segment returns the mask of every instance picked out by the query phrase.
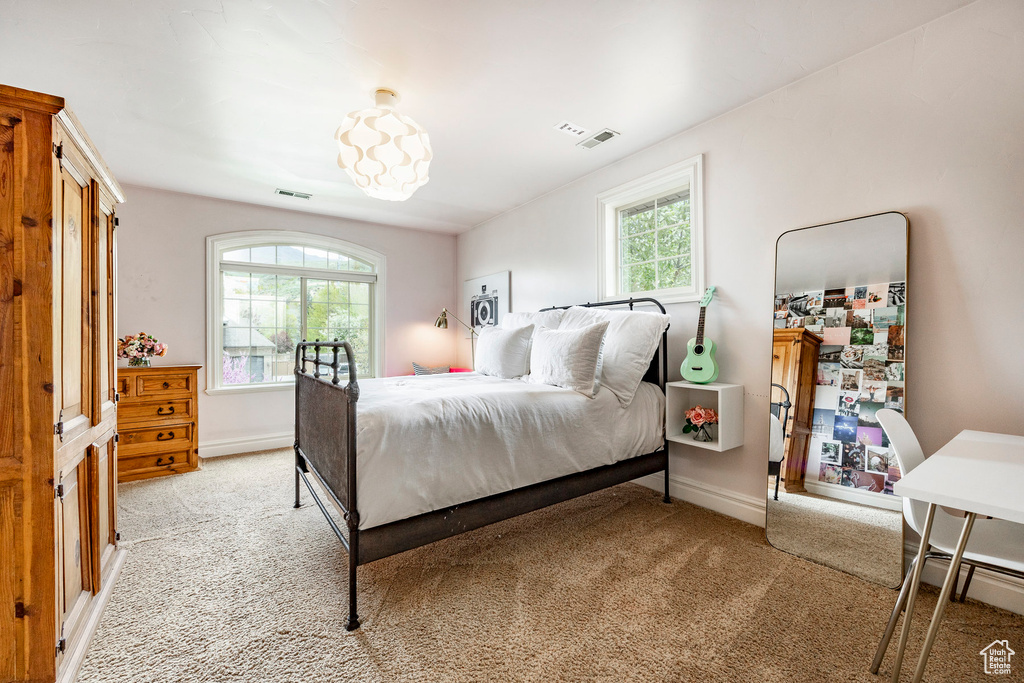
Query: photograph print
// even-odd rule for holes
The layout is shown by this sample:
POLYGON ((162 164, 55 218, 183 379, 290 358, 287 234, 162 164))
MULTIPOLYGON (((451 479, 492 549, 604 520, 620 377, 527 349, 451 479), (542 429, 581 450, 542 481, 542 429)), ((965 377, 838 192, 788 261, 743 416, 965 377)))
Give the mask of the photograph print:
POLYGON ((828 464, 822 463, 819 468, 819 481, 830 484, 840 484, 841 480, 841 474, 842 470, 839 466, 832 464, 828 464))
POLYGON ((883 430, 879 427, 857 427, 856 443, 865 447, 874 446, 885 446, 883 435, 883 430))
POLYGON ((862 379, 862 371, 854 369, 843 369, 841 377, 840 388, 842 392, 853 392, 855 396, 859 397, 862 379))
POLYGON ((837 362, 833 363, 827 362, 819 362, 817 370, 817 379, 816 384, 820 386, 839 386, 841 374, 841 365, 837 362))
POLYGON ((885 475, 881 474, 861 471, 851 470, 849 479, 851 487, 872 492, 882 493, 885 485, 885 475))
POLYGON ((891 325, 887 330, 887 341, 890 346, 904 346, 904 325, 891 325))
POLYGON ((871 328, 871 309, 858 309, 847 311, 846 325, 854 330, 859 329, 871 328))
POLYGON ((899 312, 898 307, 882 307, 873 309, 871 318, 873 327, 880 330, 889 328, 889 327, 898 323, 899 312))
POLYGON ((846 291, 843 287, 838 289, 826 289, 824 292, 824 300, 823 304, 826 309, 844 309, 847 300, 846 291))
POLYGON ((866 402, 884 402, 886 393, 887 384, 883 381, 873 381, 865 379, 862 383, 861 389, 860 400, 866 402))
POLYGON ((904 382, 887 382, 886 397, 883 407, 896 410, 903 412, 904 392, 904 382))
POLYGON ((881 427, 876 414, 878 410, 884 409, 884 403, 878 402, 862 402, 859 403, 858 423, 859 427, 881 427))
POLYGON ((864 470, 866 463, 866 457, 865 448, 859 444, 855 443, 843 443, 842 448, 842 464, 844 468, 849 468, 857 470, 864 470))
POLYGON ((833 427, 833 440, 839 441, 845 443, 856 443, 857 439, 857 417, 841 415, 837 412, 833 427))
POLYGON ((867 308, 871 309, 887 306, 888 283, 882 283, 867 286, 866 305, 867 308))
POLYGON ((863 369, 863 349, 853 346, 845 346, 841 354, 840 363, 842 368, 847 369, 863 369))
POLYGON ((840 363, 841 359, 841 354, 843 347, 839 345, 824 345, 824 344, 819 347, 819 363, 840 363))
POLYGON ((887 381, 900 382, 904 381, 904 363, 902 362, 895 361, 886 363, 885 372, 885 378, 887 381))
POLYGON ((888 287, 887 306, 893 306, 904 305, 906 302, 906 282, 891 282, 888 287))
POLYGON ((851 329, 850 345, 874 345, 874 331, 869 327, 865 329, 851 329))
POLYGON ((811 432, 815 435, 819 436, 825 439, 831 439, 835 416, 835 411, 823 409, 814 409, 813 414, 811 432))
POLYGON ((868 380, 882 380, 886 379, 886 362, 884 356, 868 356, 866 353, 863 357, 863 368, 864 378, 868 380))
POLYGON ((867 448, 867 470, 873 472, 884 474, 888 474, 889 464, 889 449, 872 446, 867 448))
POLYGON ((824 441, 821 445, 820 463, 838 465, 840 462, 842 450, 842 443, 835 441, 824 441))
POLYGON ((511 312, 510 281, 510 270, 490 275, 465 281, 463 291, 468 307, 464 312, 465 318, 460 317, 478 332, 485 327, 499 326, 502 318, 511 312))

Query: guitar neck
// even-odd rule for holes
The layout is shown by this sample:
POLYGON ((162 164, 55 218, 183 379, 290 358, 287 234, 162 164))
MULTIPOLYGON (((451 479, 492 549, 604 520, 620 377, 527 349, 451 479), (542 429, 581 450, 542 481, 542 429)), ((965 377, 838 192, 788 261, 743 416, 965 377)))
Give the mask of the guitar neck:
POLYGON ((706 307, 702 306, 700 310, 699 322, 698 327, 697 333, 696 340, 697 345, 703 345, 704 335, 705 315, 706 307))

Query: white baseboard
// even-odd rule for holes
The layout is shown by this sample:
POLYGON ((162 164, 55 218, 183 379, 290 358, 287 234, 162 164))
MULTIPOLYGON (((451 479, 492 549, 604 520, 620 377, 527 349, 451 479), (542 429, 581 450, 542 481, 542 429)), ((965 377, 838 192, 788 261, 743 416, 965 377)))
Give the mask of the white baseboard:
MULTIPOLYGON (((763 528, 765 524, 766 500, 713 486, 669 472, 669 492, 672 497, 706 508, 763 528)), ((664 474, 656 473, 636 480, 634 482, 661 492, 664 487, 664 474)))
POLYGON ((294 444, 294 435, 292 431, 248 437, 203 441, 199 442, 199 457, 204 458, 210 458, 235 454, 289 447, 294 444))
POLYGON ((869 492, 864 492, 854 488, 830 484, 826 484, 807 480, 803 483, 808 492, 825 497, 856 503, 872 507, 898 511, 902 511, 902 497, 869 492))
MULTIPOLYGON (((1024 615, 1024 581, 1013 577, 995 573, 982 569, 977 569, 973 578, 967 594, 968 599, 975 600, 1019 614, 1024 615)), ((937 587, 942 587, 950 562, 933 558, 926 563, 922 576, 922 581, 937 587)), ((918 548, 917 540, 905 543, 905 566, 909 567, 917 553, 918 548)), ((968 571, 968 567, 961 567, 957 590, 961 590, 968 571)))

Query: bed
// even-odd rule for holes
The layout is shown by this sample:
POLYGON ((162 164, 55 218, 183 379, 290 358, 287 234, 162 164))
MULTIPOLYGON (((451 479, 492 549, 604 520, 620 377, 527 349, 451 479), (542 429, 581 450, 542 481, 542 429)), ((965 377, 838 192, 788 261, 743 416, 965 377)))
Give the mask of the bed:
MULTIPOLYGON (((346 341, 300 343, 296 348, 295 455, 295 507, 300 507, 302 482, 348 553, 349 604, 348 631, 360 627, 357 609, 357 568, 370 562, 563 501, 658 472, 664 472, 664 501, 668 502, 668 461, 664 427, 664 392, 667 375, 666 331, 662 331, 657 347, 631 402, 624 407, 606 387, 599 388, 593 398, 560 387, 470 373, 392 378, 357 381, 351 346, 346 341), (328 506, 337 507, 346 529, 337 524, 328 506)), ((652 298, 584 305, 588 307, 651 305, 664 313, 664 307, 652 298)))

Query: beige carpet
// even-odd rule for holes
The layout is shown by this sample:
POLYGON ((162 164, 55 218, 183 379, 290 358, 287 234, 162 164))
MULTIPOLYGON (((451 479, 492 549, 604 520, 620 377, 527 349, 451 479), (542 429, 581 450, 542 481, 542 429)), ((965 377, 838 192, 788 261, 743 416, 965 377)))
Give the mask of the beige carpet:
MULTIPOLYGON (((765 542, 762 530, 684 503, 664 505, 658 493, 632 484, 621 486, 374 563, 360 570, 362 629, 345 632, 345 553, 306 494, 304 508, 293 510, 290 451, 209 460, 201 472, 125 485, 120 488, 120 529, 130 555, 78 680, 130 682, 183 681, 670 681, 882 681, 866 672, 896 593, 776 550, 765 542)), ((926 679, 934 681, 986 680, 978 653, 988 642, 1006 638, 1018 652, 1024 651, 1024 618, 971 602, 950 606, 926 679)), ((911 646, 912 658, 924 634, 917 628, 911 646)), ((923 595, 921 608, 931 610, 935 594, 923 595)))
POLYGON ((774 547, 835 569, 847 572, 883 586, 898 587, 902 579, 903 565, 902 513, 896 511, 876 508, 808 493, 788 493, 780 491, 778 501, 768 498, 767 538, 774 547))

